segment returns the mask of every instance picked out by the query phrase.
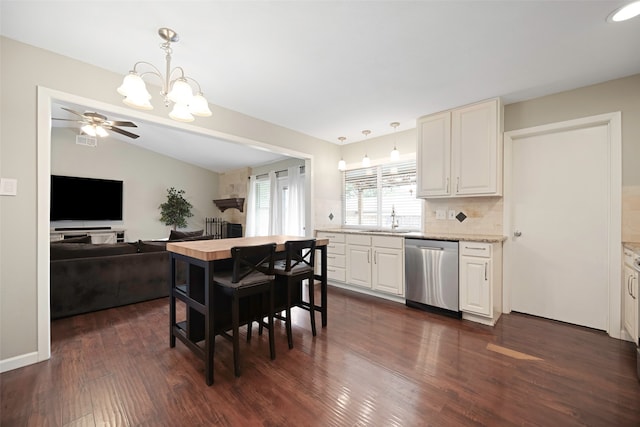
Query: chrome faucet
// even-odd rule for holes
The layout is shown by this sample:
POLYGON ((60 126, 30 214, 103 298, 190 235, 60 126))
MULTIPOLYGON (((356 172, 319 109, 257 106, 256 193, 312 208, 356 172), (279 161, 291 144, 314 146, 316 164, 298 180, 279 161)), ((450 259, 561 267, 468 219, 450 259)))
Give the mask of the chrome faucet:
POLYGON ((394 230, 399 227, 399 225, 396 216, 395 208, 396 207, 392 206, 391 219, 392 220, 391 225, 392 230, 394 230))

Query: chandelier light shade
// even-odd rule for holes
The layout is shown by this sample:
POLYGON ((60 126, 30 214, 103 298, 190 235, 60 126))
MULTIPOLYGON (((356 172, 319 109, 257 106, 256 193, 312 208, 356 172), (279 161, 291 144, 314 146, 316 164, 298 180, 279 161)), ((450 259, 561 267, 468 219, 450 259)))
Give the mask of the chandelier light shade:
POLYGON ((389 125, 394 128, 394 147, 390 154, 390 157, 391 161, 395 161, 399 160, 400 154, 399 150, 397 148, 397 138, 395 133, 400 123, 398 122, 393 122, 389 125))
POLYGON ((159 78, 162 85, 161 94, 164 98, 165 107, 169 107, 173 103, 173 107, 169 115, 172 119, 183 122, 190 122, 194 120, 193 116, 208 117, 212 115, 208 103, 202 92, 200 85, 195 79, 185 76, 184 71, 181 67, 171 68, 172 51, 171 44, 180 40, 176 32, 168 28, 160 28, 157 33, 165 41, 161 45, 161 49, 165 52, 166 70, 165 75, 151 63, 142 61, 135 63, 133 68, 124 78, 121 86, 117 88, 117 92, 124 96, 123 103, 132 107, 150 111, 153 107, 150 102, 151 96, 143 79, 144 75, 153 75, 159 78), (143 72, 139 72, 138 68, 151 68, 143 72), (196 87, 195 96, 192 85, 196 87))
POLYGON ((341 160, 338 163, 338 169, 341 171, 345 171, 346 169, 346 162, 343 160, 342 155, 342 146, 346 137, 344 137, 342 136, 337 139, 340 141, 341 160))

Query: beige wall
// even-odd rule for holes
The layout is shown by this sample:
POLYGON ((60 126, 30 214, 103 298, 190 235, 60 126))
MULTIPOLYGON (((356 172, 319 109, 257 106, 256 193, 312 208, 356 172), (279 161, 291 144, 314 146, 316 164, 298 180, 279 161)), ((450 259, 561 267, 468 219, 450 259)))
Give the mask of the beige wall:
POLYGON ((135 241, 139 239, 156 239, 168 237, 170 227, 161 223, 159 205, 166 201, 167 189, 171 187, 184 190, 186 199, 193 205, 192 212, 194 216, 187 219, 187 229, 204 229, 204 218, 216 215, 218 211, 211 200, 218 198, 218 174, 109 137, 98 140, 97 147, 78 146, 75 142, 77 130, 69 128, 53 128, 52 133, 51 160, 51 174, 122 180, 124 184, 123 199, 123 220, 116 222, 98 222, 84 223, 65 221, 54 222, 51 226, 89 226, 108 225, 126 228, 126 241, 135 241))
MULTIPOLYGON (((38 291, 38 267, 49 260, 37 260, 37 181, 39 174, 37 167, 37 87, 39 86, 121 107, 121 98, 115 90, 121 83, 122 75, 5 38, 0 36, 0 85, 2 92, 0 104, 0 176, 18 179, 18 196, 0 196, 0 369, 10 359, 32 356, 38 349, 38 315, 37 311, 38 291)), ((312 158, 313 221, 316 226, 330 225, 327 216, 341 202, 335 188, 340 188, 340 174, 334 167, 324 169, 324 165, 335 165, 339 158, 339 150, 336 145, 217 106, 212 105, 213 117, 199 118, 195 125, 210 130, 271 145, 279 150, 305 154, 312 158)), ((147 115, 166 118, 166 111, 157 96, 151 101, 156 108, 147 115)))

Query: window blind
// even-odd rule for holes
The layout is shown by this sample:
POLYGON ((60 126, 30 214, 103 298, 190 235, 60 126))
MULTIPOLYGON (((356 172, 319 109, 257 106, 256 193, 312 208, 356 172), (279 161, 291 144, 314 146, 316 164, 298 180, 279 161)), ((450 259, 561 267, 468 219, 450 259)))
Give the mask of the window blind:
POLYGON ((391 228, 391 214, 394 209, 399 228, 419 230, 421 225, 422 209, 422 201, 416 198, 416 160, 412 160, 373 167, 344 171, 344 217, 345 225, 381 227, 382 228, 391 228))

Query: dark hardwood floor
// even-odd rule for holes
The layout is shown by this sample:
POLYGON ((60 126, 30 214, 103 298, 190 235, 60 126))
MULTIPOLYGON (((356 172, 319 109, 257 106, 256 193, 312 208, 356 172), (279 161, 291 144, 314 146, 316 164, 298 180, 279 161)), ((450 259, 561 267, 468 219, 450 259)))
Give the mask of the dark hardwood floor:
POLYGON ((258 337, 256 325, 251 343, 241 342, 242 377, 233 377, 231 342, 216 338, 215 383, 210 387, 205 385, 203 363, 179 342, 174 349, 168 347, 168 298, 59 320, 52 322, 52 360, 1 374, 1 426, 215 426, 458 426, 475 425, 498 426, 640 426, 640 386, 635 371, 635 349, 632 343, 614 340, 602 332, 518 314, 503 315, 495 328, 426 313, 390 302, 331 288, 329 292, 329 325, 312 338, 307 312, 294 308, 294 349, 288 350, 284 323, 278 322, 276 329, 276 360, 269 360, 267 334, 258 337))

